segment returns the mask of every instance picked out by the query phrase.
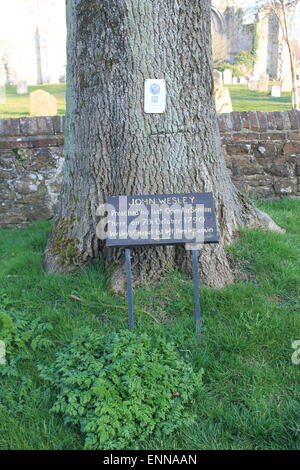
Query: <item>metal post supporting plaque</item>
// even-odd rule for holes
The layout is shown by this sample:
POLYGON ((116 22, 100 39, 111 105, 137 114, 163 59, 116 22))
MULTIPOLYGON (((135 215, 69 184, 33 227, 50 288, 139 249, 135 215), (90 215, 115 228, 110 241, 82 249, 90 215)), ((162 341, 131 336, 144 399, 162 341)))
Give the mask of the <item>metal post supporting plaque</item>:
POLYGON ((193 248, 192 253, 193 270, 194 292, 194 308, 196 324, 196 333, 199 343, 201 340, 201 322, 200 303, 199 282, 199 274, 198 261, 197 250, 193 248))
POLYGON ((134 319, 133 306, 132 285, 132 281, 131 260, 131 253, 129 248, 125 248, 125 266, 127 278, 127 288, 128 310, 128 316, 129 328, 132 329, 134 328, 134 319))
MULTIPOLYGON (((106 246, 113 248, 125 248, 125 266, 127 278, 128 312, 129 328, 134 328, 135 321, 133 307, 132 272, 130 247, 152 246, 183 245, 188 244, 192 255, 194 290, 194 311, 196 326, 196 333, 199 343, 201 339, 201 318, 198 261, 198 252, 202 244, 219 243, 219 234, 213 192, 204 192, 202 193, 181 193, 129 195, 112 196, 107 198, 108 226, 106 241, 106 246), (138 223, 142 228, 138 238, 132 238, 130 227, 138 223), (196 216, 192 217, 194 237, 190 238, 190 216, 191 212, 196 216), (165 214, 173 214, 168 223, 163 222, 166 218, 165 214), (203 240, 199 243, 199 233, 203 234, 203 240), (182 226, 188 229, 187 233, 182 229, 178 228, 182 226), (173 209, 174 203, 178 209, 173 209)), ((147 100, 146 105, 148 106, 151 97, 160 95, 164 102, 164 83, 153 80, 147 80, 145 86, 147 100)), ((163 109, 159 110, 147 108, 144 112, 163 112, 163 109)))

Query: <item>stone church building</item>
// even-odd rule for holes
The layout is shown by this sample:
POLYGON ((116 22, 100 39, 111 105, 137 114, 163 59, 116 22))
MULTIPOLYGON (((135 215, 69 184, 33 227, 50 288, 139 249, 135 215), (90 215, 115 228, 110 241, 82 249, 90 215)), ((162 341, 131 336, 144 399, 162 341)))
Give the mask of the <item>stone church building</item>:
POLYGON ((220 61, 225 60, 229 62, 233 62, 235 56, 242 51, 246 50, 251 52, 253 44, 254 24, 245 24, 245 14, 243 9, 237 6, 237 2, 233 0, 212 0, 213 14, 212 27, 214 56, 220 61), (216 19, 215 10, 222 15, 222 21, 216 19))
MULTIPOLYGON (((256 54, 256 61, 254 69, 254 74, 258 75, 266 73, 272 78, 278 80, 283 80, 290 75, 290 61, 287 47, 277 18, 267 9, 262 8, 258 13, 256 18, 256 22, 251 24, 245 22, 245 11, 239 6, 237 0, 212 0, 212 5, 222 16, 222 20, 218 20, 218 15, 213 15, 215 18, 212 25, 213 31, 213 47, 215 60, 220 61, 224 60, 232 63, 236 55, 242 51, 252 51, 255 40, 257 45, 256 54)), ((300 42, 294 40, 295 50, 295 54, 300 42)))

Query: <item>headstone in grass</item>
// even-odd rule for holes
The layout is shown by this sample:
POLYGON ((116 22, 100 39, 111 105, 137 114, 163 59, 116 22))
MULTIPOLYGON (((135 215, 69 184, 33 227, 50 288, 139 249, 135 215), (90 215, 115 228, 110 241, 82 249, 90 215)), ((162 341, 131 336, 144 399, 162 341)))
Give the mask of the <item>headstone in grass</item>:
POLYGON ((232 84, 232 71, 229 69, 225 69, 223 72, 223 81, 224 85, 227 85, 232 84))
POLYGON ((229 113, 233 111, 231 97, 228 88, 224 88, 222 87, 215 91, 215 104, 217 113, 229 113))
POLYGON ((6 92, 5 88, 6 80, 6 74, 4 64, 2 60, 0 60, 0 105, 3 104, 5 104, 6 98, 6 92))
POLYGON ((30 116, 52 116, 57 114, 57 100, 54 96, 47 92, 43 90, 36 90, 30 93, 30 116))
POLYGON ((26 94, 28 92, 28 88, 27 83, 26 81, 20 80, 19 82, 18 80, 17 87, 17 94, 26 94))
POLYGON ((271 96, 273 97, 280 98, 281 96, 281 86, 279 85, 273 85, 271 88, 271 96))
POLYGON ((247 78, 242 76, 243 77, 239 77, 239 84, 246 85, 248 84, 248 82, 247 78))
POLYGON ((258 89, 258 77, 253 76, 251 77, 250 78, 248 84, 248 89, 251 91, 257 91, 258 89))
POLYGON ((6 92, 5 85, 0 84, 0 105, 1 105, 5 104, 6 100, 6 92))
POLYGON ((222 87, 223 85, 223 77, 222 72, 220 72, 217 70, 213 70, 214 88, 216 90, 222 87))
POLYGON ((228 89, 223 87, 223 78, 222 73, 216 70, 213 71, 214 83, 214 91, 216 111, 219 113, 223 113, 232 112, 232 106, 230 94, 228 89))
POLYGON ((291 92, 292 90, 292 82, 290 74, 287 74, 283 76, 281 82, 281 91, 284 92, 291 92))
POLYGON ((269 89, 269 75, 267 74, 261 74, 258 81, 258 85, 257 90, 258 92, 267 93, 269 89))

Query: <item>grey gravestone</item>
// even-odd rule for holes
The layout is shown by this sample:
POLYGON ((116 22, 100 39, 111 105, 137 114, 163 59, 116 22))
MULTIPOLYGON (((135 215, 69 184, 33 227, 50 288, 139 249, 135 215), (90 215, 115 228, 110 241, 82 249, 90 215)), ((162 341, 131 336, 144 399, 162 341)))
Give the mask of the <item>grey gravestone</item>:
POLYGON ((215 89, 216 90, 220 88, 222 88, 223 84, 223 77, 222 73, 217 70, 213 70, 214 87, 215 89))
POLYGON ((223 84, 225 85, 232 84, 232 71, 229 69, 225 69, 223 72, 223 84))
POLYGON ((246 84, 247 86, 248 82, 248 79, 247 81, 246 77, 239 77, 239 83, 242 84, 246 84))
POLYGON ((6 80, 6 76, 4 64, 0 56, 0 105, 3 104, 5 104, 6 98, 6 92, 5 88, 6 80))
POLYGON ((5 85, 0 85, 0 105, 1 105, 5 104, 6 100, 6 94, 5 85))
POLYGON ((290 74, 287 74, 283 76, 281 82, 281 91, 284 92, 291 92, 292 90, 292 82, 290 74))
POLYGON ((19 81, 17 84, 17 94, 24 94, 28 93, 28 89, 27 82, 25 81, 19 81))
POLYGON ((262 92, 264 93, 268 92, 269 88, 269 75, 267 74, 261 74, 258 81, 258 86, 257 88, 258 92, 262 92))
POLYGON ((281 96, 281 86, 279 85, 273 85, 271 88, 271 96, 274 97, 280 98, 281 96))
POLYGON ((248 84, 248 89, 251 91, 257 91, 258 89, 258 79, 255 77, 250 77, 248 84))

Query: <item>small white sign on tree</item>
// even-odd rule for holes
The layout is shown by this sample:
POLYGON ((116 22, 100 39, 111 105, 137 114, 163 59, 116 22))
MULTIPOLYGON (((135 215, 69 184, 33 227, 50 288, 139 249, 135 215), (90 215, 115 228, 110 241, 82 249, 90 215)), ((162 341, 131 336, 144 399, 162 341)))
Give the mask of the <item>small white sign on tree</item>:
POLYGON ((164 79, 145 79, 144 102, 144 113, 164 113, 166 108, 166 84, 164 79))

